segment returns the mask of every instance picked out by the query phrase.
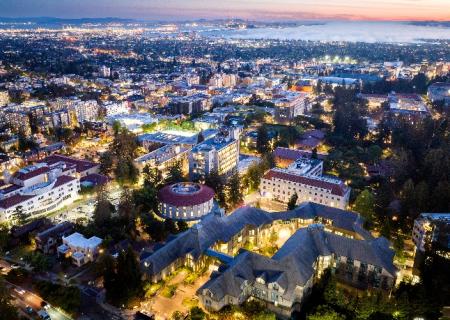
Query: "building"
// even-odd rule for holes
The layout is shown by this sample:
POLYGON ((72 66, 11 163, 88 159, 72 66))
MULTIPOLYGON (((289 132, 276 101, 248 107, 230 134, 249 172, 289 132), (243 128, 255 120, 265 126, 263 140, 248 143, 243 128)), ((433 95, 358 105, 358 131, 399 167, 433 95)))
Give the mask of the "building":
POLYGON ((147 113, 134 113, 130 114, 118 114, 107 117, 107 121, 111 126, 116 122, 120 123, 122 127, 132 132, 139 133, 143 131, 141 126, 156 123, 158 123, 158 119, 147 113))
POLYGON ((73 232, 73 224, 67 221, 50 227, 43 231, 38 233, 35 237, 36 249, 44 253, 44 254, 55 253, 57 247, 61 242, 62 237, 68 235, 73 232))
POLYGON ((22 215, 28 217, 33 217, 53 211, 57 210, 71 203, 78 198, 78 193, 80 189, 80 182, 78 178, 67 174, 72 170, 67 170, 63 164, 57 167, 51 167, 43 163, 39 163, 21 169, 12 175, 8 171, 4 172, 4 177, 0 191, 0 220, 12 222, 16 220, 18 215, 22 215))
POLYGON ((210 110, 212 106, 211 100, 209 96, 200 93, 193 95, 189 96, 173 97, 170 102, 168 106, 168 110, 172 114, 184 114, 188 115, 195 114, 210 110))
POLYGON ((97 257, 99 253, 101 244, 103 240, 95 236, 88 239, 81 234, 76 232, 66 237, 62 237, 62 243, 57 249, 59 257, 60 256, 70 257, 73 263, 79 267, 89 262, 93 262, 97 257))
POLYGON ((419 95, 415 94, 402 94, 392 93, 388 95, 390 106, 390 111, 394 116, 408 119, 409 120, 414 121, 418 119, 421 119, 429 115, 429 112, 423 100, 419 95))
POLYGON ((275 106, 275 119, 280 122, 288 122, 294 119, 296 116, 303 115, 308 107, 309 103, 308 93, 298 92, 285 92, 281 94, 274 95, 273 102, 275 106))
POLYGON ((144 167, 148 165, 151 168, 157 168, 162 174, 164 178, 167 175, 168 171, 172 166, 177 165, 181 166, 183 173, 187 173, 188 169, 188 161, 189 149, 180 145, 173 145, 169 144, 161 147, 134 160, 136 164, 140 171, 142 171, 144 167))
POLYGON ((437 251, 450 258, 450 213, 423 213, 415 220, 414 224, 412 238, 418 252, 423 253, 432 251, 437 251))
POLYGON ((101 164, 86 160, 78 159, 71 157, 58 154, 53 154, 38 162, 46 165, 51 168, 59 168, 66 174, 72 175, 81 178, 91 174, 98 174, 100 171, 100 165, 101 164))
POLYGON ((163 246, 141 260, 141 267, 145 276, 154 282, 164 279, 178 268, 186 265, 196 271, 207 266, 214 260, 224 264, 211 277, 197 292, 204 307, 211 310, 218 310, 226 305, 239 304, 251 297, 265 300, 273 310, 285 316, 298 306, 308 294, 313 283, 321 274, 325 268, 330 267, 344 283, 360 288, 370 288, 391 289, 395 281, 396 271, 393 262, 394 251, 389 248, 389 242, 383 238, 373 238, 371 234, 363 228, 364 220, 356 213, 308 202, 301 205, 294 210, 274 213, 251 207, 241 207, 228 216, 210 215, 186 231, 177 235, 163 246), (250 246, 256 247, 267 241, 273 231, 287 240, 272 258, 246 251, 241 249, 250 246), (267 286, 274 283, 276 279, 281 288, 271 301, 272 294, 268 294, 267 286), (266 286, 265 292, 258 296, 256 278, 261 278, 260 284, 266 286), (315 224, 320 226, 308 227, 315 224))
POLYGON ((450 83, 446 83, 438 82, 430 85, 428 88, 427 94, 429 99, 433 102, 443 101, 445 106, 450 106, 450 83))
MULTIPOLYGON (((308 158, 308 159, 312 158, 313 152, 309 150, 300 150, 292 149, 281 147, 276 147, 273 153, 275 160, 276 166, 282 168, 286 168, 300 158, 308 158)), ((317 153, 318 159, 323 160, 326 158, 326 154, 321 153, 317 153)))
POLYGON ((163 217, 175 220, 192 221, 196 221, 213 212, 218 210, 214 202, 214 190, 207 186, 199 183, 183 182, 166 186, 158 192, 159 206, 159 212, 163 217))
POLYGON ((102 66, 99 71, 100 71, 100 76, 105 78, 109 78, 111 75, 111 69, 109 67, 103 66, 102 66))
POLYGON ((164 279, 179 267, 186 265, 194 269, 202 268, 205 262, 203 258, 208 254, 213 253, 209 249, 229 256, 234 255, 247 244, 256 246, 269 236, 272 230, 280 234, 284 234, 286 239, 300 229, 314 223, 320 223, 325 225, 326 230, 351 239, 372 239, 371 234, 363 228, 364 220, 356 213, 309 202, 302 204, 294 210, 274 213, 270 213, 260 209, 251 207, 241 207, 228 216, 210 215, 185 232, 181 233, 152 254, 141 261, 141 265, 146 277, 155 282, 164 279))
POLYGON ((330 268, 339 280, 347 284, 362 288, 377 288, 387 290, 393 287, 396 277, 396 269, 392 262, 395 252, 389 248, 389 243, 384 237, 372 240, 359 240, 347 238, 324 230, 323 225, 312 225, 296 232, 271 258, 244 250, 237 255, 224 271, 215 273, 197 292, 200 301, 207 310, 217 311, 228 305, 240 305, 251 297, 264 302, 269 309, 277 313, 280 317, 289 319, 293 311, 299 311, 304 300, 310 294, 313 284, 319 279, 326 269, 330 268))
POLYGON ((98 118, 99 114, 99 106, 97 102, 98 101, 93 100, 83 101, 80 100, 75 103, 74 102, 73 108, 75 111, 76 117, 79 123, 81 123, 87 121, 94 121, 98 118))
POLYGON ((279 168, 270 169, 263 177, 260 186, 260 193, 262 197, 284 203, 288 203, 293 195, 297 193, 298 199, 297 203, 308 201, 322 204, 333 207, 344 209, 347 207, 350 194, 350 188, 341 180, 334 177, 322 175, 323 167, 323 161, 316 159, 299 158, 285 169, 279 168))
POLYGON ((189 172, 191 179, 202 179, 213 171, 215 171, 222 176, 229 176, 236 171, 239 161, 239 141, 230 137, 219 134, 216 137, 206 140, 192 148, 189 160, 189 172))
POLYGON ((105 116, 112 116, 122 114, 128 114, 129 112, 128 104, 126 101, 116 102, 111 102, 111 101, 103 104, 102 109, 105 116))

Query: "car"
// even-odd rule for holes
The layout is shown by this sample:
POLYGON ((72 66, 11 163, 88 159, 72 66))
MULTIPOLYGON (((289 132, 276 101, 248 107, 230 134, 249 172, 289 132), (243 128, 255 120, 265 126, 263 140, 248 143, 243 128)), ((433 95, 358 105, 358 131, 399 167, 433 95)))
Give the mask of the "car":
POLYGON ((36 313, 38 314, 38 315, 40 319, 47 320, 51 320, 51 318, 47 312, 46 310, 42 309, 36 313))
POLYGON ((19 294, 22 295, 24 295, 26 291, 23 289, 19 288, 15 288, 14 291, 19 294))
POLYGON ((32 314, 34 313, 34 309, 30 306, 26 306, 25 309, 26 313, 31 315, 32 314))

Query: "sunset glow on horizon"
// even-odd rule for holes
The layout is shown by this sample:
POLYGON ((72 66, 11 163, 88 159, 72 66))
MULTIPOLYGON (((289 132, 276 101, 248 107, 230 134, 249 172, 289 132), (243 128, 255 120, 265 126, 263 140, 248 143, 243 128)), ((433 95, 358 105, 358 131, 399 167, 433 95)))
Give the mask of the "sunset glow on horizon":
POLYGON ((371 20, 376 21, 397 20, 434 20, 439 21, 450 20, 450 0, 380 0, 376 1, 364 0, 357 1, 343 0, 318 0, 314 1, 296 0, 224 0, 219 2, 202 0, 99 0, 95 1, 81 0, 77 1, 61 0, 0 0, 0 16, 7 17, 26 17, 49 16, 68 18, 93 17, 114 17, 156 20, 161 19, 175 20, 204 18, 208 19, 225 18, 237 18, 261 20, 294 20, 317 19, 356 20, 371 20))

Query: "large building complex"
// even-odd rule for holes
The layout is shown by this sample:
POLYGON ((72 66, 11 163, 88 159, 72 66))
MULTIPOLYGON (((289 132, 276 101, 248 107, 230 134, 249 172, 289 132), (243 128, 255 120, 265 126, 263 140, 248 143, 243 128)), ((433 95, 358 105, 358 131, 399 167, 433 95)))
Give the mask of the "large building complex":
POLYGON ((356 287, 390 289, 395 284, 396 270, 392 262, 394 252, 389 247, 389 243, 384 237, 372 240, 359 240, 347 238, 324 230, 323 225, 312 225, 296 232, 271 258, 243 250, 237 255, 224 271, 214 274, 209 281, 198 290, 198 295, 203 306, 207 309, 217 311, 228 305, 239 305, 251 297, 255 298, 266 303, 267 307, 285 318, 290 318, 292 312, 300 309, 304 300, 309 294, 315 281, 320 278, 326 268, 331 268, 339 280, 356 287))
POLYGON ((148 278, 155 282, 165 278, 179 267, 187 266, 197 270, 207 265, 207 257, 217 258, 226 264, 224 272, 214 276, 197 292, 205 308, 217 310, 226 305, 241 303, 251 296, 270 302, 277 312, 286 315, 307 295, 312 284, 326 267, 332 267, 346 282, 360 287, 391 288, 395 280, 395 268, 392 263, 393 253, 387 240, 383 238, 374 239, 362 226, 363 220, 359 214, 308 202, 301 205, 296 210, 274 213, 269 213, 257 208, 243 207, 228 216, 211 215, 167 243, 141 262, 142 269, 148 278), (263 245, 271 232, 286 234, 289 239, 272 258, 249 252, 243 253, 239 250, 251 244, 255 248, 263 245), (256 279, 261 277, 264 282, 260 285, 272 286, 276 281, 280 289, 275 301, 267 288, 265 292, 255 290, 259 285, 256 279), (310 225, 319 223, 321 227, 306 229, 310 225))
POLYGON ((287 203, 295 193, 298 197, 298 203, 309 201, 343 209, 347 208, 350 194, 350 188, 342 181, 334 177, 326 176, 322 175, 323 167, 323 163, 321 160, 304 158, 303 157, 296 160, 286 168, 275 168, 268 171, 261 180, 260 191, 262 197, 269 199, 287 203))
POLYGON ((219 134, 215 137, 204 141, 193 148, 189 159, 189 171, 191 179, 202 179, 213 171, 215 171, 222 176, 228 176, 237 170, 237 166, 239 161, 239 141, 230 137, 219 134))
POLYGON ((30 217, 50 212, 61 208, 77 199, 80 188, 79 178, 72 175, 72 170, 63 164, 57 167, 51 167, 42 163, 26 167, 11 175, 7 171, 4 175, 3 184, 0 191, 0 220, 5 221, 12 221, 16 219, 16 216, 22 214, 30 217))

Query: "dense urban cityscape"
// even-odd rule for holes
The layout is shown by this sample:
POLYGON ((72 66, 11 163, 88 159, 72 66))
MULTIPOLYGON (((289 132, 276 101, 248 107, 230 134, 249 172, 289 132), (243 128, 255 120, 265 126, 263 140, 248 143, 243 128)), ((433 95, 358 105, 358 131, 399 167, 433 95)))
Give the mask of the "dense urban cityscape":
POLYGON ((450 25, 446 22, 409 22, 411 29, 440 28, 443 36, 403 42, 284 39, 246 36, 267 31, 321 26, 319 22, 268 22, 245 19, 201 19, 184 22, 151 22, 129 19, 0 18, 0 311, 0 319, 117 319, 208 319, 407 320, 450 319, 450 25))

